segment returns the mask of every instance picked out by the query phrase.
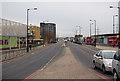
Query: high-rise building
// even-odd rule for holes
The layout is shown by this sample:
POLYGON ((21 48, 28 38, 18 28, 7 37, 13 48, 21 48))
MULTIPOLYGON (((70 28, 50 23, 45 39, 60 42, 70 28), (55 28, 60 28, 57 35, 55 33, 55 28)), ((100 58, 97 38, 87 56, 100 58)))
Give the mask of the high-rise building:
POLYGON ((40 29, 41 37, 44 41, 45 44, 48 43, 56 42, 56 24, 52 23, 46 23, 42 22, 44 23, 40 23, 40 29))

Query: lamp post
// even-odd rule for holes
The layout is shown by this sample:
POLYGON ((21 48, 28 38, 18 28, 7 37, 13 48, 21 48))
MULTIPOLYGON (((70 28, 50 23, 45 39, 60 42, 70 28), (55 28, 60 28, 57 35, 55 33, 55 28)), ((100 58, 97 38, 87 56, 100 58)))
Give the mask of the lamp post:
POLYGON ((79 28, 79 35, 81 35, 81 28, 83 27, 79 26, 75 26, 79 28))
POLYGON ((95 41, 93 42, 95 42, 94 46, 96 47, 96 20, 91 20, 89 21, 94 21, 95 29, 95 41))
POLYGON ((95 24, 95 48, 96 46, 96 20, 94 20, 95 24))
POLYGON ((113 15, 113 34, 115 34, 115 17, 119 16, 117 15, 113 15))
POLYGON ((90 37, 91 35, 91 26, 92 24, 90 22, 90 37))
MULTIPOLYGON (((27 52, 29 52, 29 39, 28 30, 28 26, 29 14, 29 10, 31 10, 33 9, 27 9, 27 47, 26 45, 27 49, 27 52)), ((34 9, 32 10, 37 10, 37 8, 32 8, 34 9)))
MULTIPOLYGON (((93 23, 90 23, 90 37, 91 35, 91 27, 93 23)), ((90 21, 91 21, 91 20, 90 19, 90 21)))
MULTIPOLYGON (((118 7, 114 7, 119 9, 118 10, 118 15, 119 27, 119 35, 118 42, 119 40, 118 45, 118 49, 120 49, 120 7, 119 6, 118 7)), ((110 8, 114 8, 113 6, 110 6, 110 8)), ((120 3, 120 2, 119 1, 119 3, 120 3)))

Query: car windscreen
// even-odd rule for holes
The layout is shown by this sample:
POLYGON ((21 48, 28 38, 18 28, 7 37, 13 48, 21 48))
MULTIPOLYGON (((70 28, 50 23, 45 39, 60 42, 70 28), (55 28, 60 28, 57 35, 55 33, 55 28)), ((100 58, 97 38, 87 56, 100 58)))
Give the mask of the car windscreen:
POLYGON ((106 59, 112 59, 115 53, 116 52, 103 52, 103 57, 106 59))

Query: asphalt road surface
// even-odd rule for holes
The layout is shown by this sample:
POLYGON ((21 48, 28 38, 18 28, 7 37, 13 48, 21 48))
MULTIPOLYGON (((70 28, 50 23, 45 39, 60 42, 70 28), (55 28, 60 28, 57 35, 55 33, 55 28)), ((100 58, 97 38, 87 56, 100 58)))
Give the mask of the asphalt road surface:
POLYGON ((96 52, 96 51, 100 50, 100 49, 93 47, 86 46, 84 45, 80 45, 72 43, 68 43, 68 48, 69 46, 72 53, 77 60, 78 61, 84 65, 82 66, 88 67, 86 68, 94 70, 106 76, 111 79, 113 78, 113 76, 111 72, 109 72, 106 74, 103 73, 102 70, 98 69, 93 69, 93 65, 92 62, 93 56, 96 52))
MULTIPOLYGON (((63 45, 63 41, 61 41, 57 43, 45 48, 42 48, 44 49, 40 51, 35 54, 32 55, 25 58, 23 58, 19 60, 13 61, 9 63, 4 63, 2 66, 2 78, 5 79, 23 79, 30 75, 32 73, 39 69, 43 68, 46 63, 47 63, 54 57, 59 57, 62 53, 64 48, 63 45)), ((84 66, 88 68, 89 70, 89 68, 95 70, 93 69, 92 65, 92 61, 93 55, 97 50, 100 50, 98 49, 93 47, 83 46, 85 45, 80 45, 72 43, 68 42, 70 43, 67 43, 67 45, 70 49, 73 55, 74 55, 78 62, 82 63, 83 65, 84 66)), ((112 78, 113 75, 110 73, 104 75, 110 78, 112 78)), ((96 69, 95 71, 99 72, 99 73, 103 74, 101 70, 100 69, 96 69)))
POLYGON ((32 73, 39 69, 43 68, 44 65, 49 62, 52 58, 56 56, 56 57, 60 55, 58 54, 61 54, 63 49, 63 47, 61 47, 63 43, 64 42, 59 42, 56 44, 54 44, 48 47, 47 47, 41 51, 36 54, 33 54, 33 55, 19 60, 13 61, 9 63, 4 63, 2 66, 2 78, 5 79, 23 79, 32 73))

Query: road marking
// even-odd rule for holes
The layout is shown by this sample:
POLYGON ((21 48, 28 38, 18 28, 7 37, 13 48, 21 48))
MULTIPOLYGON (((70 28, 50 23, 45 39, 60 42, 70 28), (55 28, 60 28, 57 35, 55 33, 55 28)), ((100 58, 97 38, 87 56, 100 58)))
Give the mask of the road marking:
POLYGON ((88 70, 97 74, 99 74, 97 75, 103 79, 108 80, 106 81, 111 81, 110 78, 109 78, 102 74, 92 69, 88 69, 88 70))
POLYGON ((44 67, 43 65, 43 68, 36 71, 31 74, 24 79, 23 81, 26 81, 26 79, 30 79, 35 76, 38 75, 36 74, 44 70, 51 61, 55 58, 57 54, 53 56, 45 65, 44 67))

